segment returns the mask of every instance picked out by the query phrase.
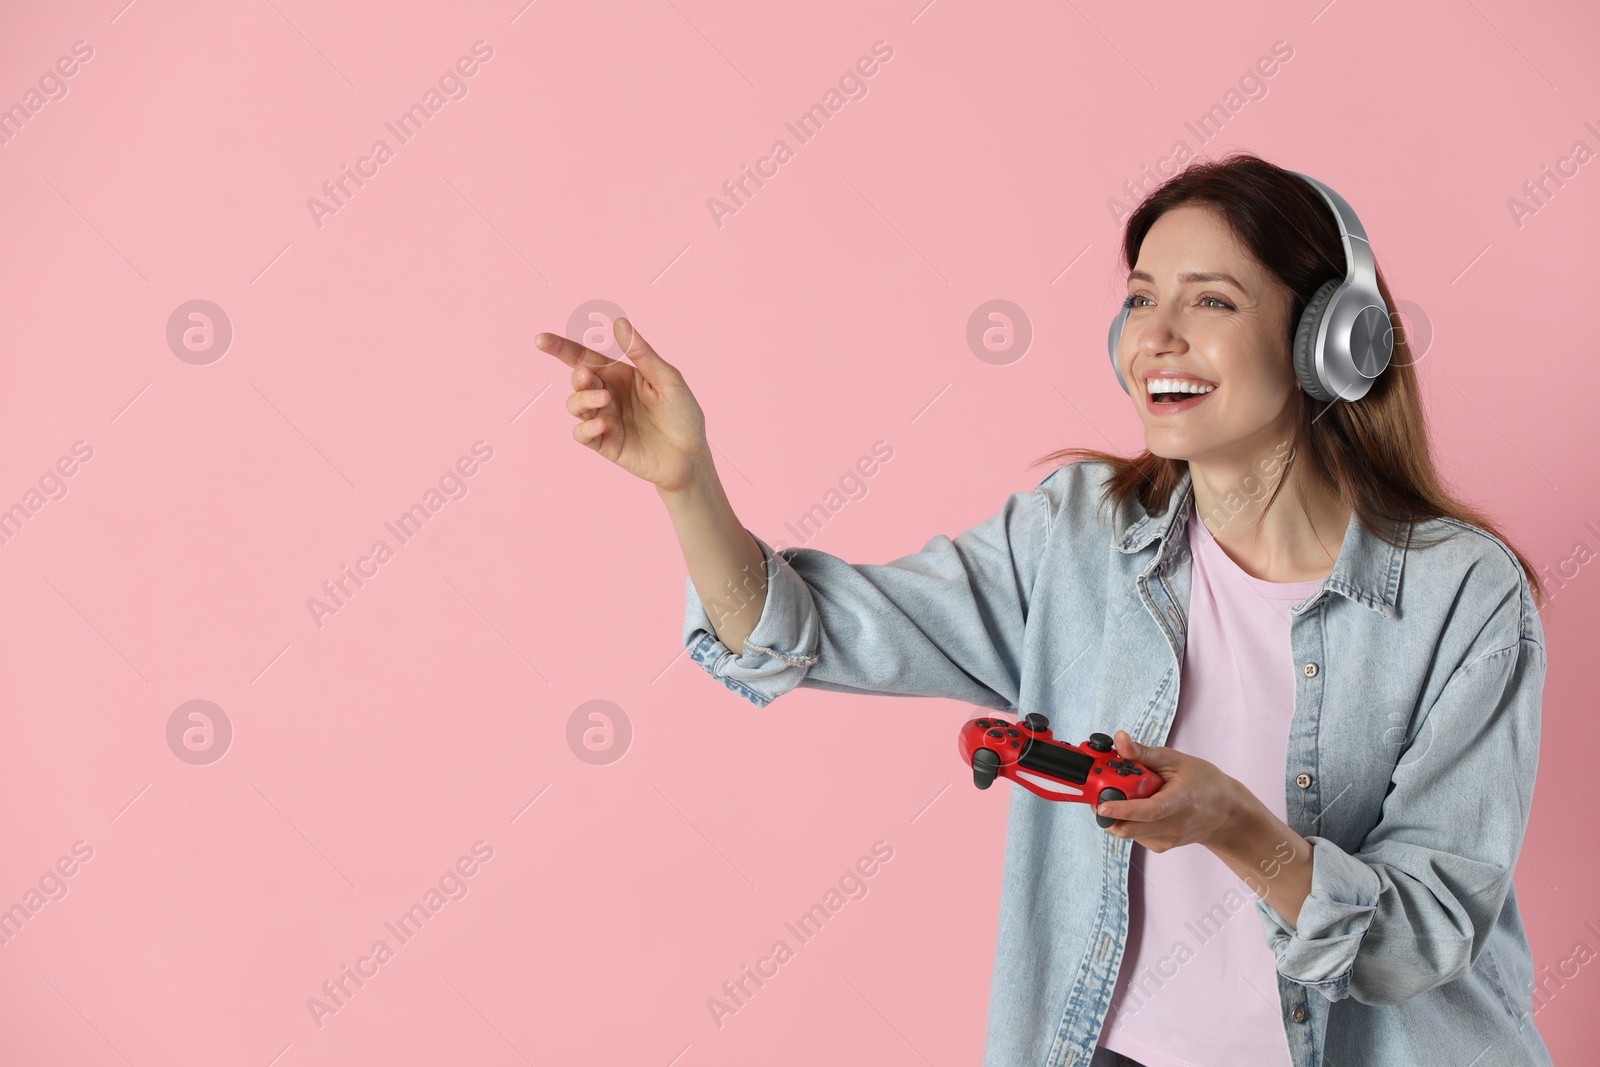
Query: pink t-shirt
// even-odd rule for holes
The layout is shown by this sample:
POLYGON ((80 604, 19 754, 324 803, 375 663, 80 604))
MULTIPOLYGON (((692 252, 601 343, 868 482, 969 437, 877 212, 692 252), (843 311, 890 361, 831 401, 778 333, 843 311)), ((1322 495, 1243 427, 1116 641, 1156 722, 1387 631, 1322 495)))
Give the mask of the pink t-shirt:
MULTIPOLYGON (((1189 844, 1155 854, 1134 841, 1129 886, 1130 932, 1100 1044, 1151 1067, 1289 1067, 1291 1063, 1276 986, 1275 962, 1254 907, 1256 894, 1204 845, 1189 844)), ((1286 817, 1284 780, 1288 732, 1294 708, 1294 672, 1289 643, 1289 609, 1321 588, 1322 580, 1278 584, 1249 576, 1220 547, 1193 511, 1186 530, 1192 557, 1192 589, 1178 706, 1166 746, 1207 760, 1241 782, 1280 818, 1286 817)))

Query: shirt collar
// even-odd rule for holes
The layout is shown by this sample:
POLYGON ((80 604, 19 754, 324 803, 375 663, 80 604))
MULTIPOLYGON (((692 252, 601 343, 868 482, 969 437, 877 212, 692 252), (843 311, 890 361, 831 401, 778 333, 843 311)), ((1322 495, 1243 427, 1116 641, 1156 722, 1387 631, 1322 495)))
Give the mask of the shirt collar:
MULTIPOLYGON (((1300 607, 1307 607, 1325 592, 1338 593, 1375 611, 1385 618, 1393 618, 1405 551, 1405 546, 1390 545, 1378 537, 1361 522, 1358 514, 1352 513, 1334 568, 1323 584, 1318 595, 1300 607)), ((1140 551, 1158 538, 1161 542, 1153 567, 1159 567, 1174 547, 1173 531, 1183 531, 1193 503, 1192 479, 1186 465, 1178 483, 1161 512, 1153 515, 1134 505, 1132 521, 1120 529, 1122 511, 1113 527, 1113 544, 1122 553, 1140 551)))

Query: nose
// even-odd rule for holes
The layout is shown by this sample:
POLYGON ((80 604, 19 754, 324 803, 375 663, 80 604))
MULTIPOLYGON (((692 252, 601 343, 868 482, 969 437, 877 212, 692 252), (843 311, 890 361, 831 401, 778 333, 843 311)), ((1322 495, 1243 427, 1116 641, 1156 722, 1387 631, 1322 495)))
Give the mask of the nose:
POLYGON ((1161 306, 1146 309, 1139 317, 1133 328, 1136 350, 1147 355, 1155 355, 1170 351, 1176 351, 1182 347, 1182 341, 1175 329, 1177 320, 1175 311, 1170 312, 1161 306))
POLYGON ((1158 306, 1145 309, 1136 321, 1130 321, 1123 334, 1123 348, 1128 349, 1131 340, 1131 351, 1127 356, 1127 368, 1131 378, 1132 364, 1141 357, 1147 360, 1155 360, 1167 355, 1181 353, 1188 345, 1175 329, 1176 320, 1171 313, 1158 306))

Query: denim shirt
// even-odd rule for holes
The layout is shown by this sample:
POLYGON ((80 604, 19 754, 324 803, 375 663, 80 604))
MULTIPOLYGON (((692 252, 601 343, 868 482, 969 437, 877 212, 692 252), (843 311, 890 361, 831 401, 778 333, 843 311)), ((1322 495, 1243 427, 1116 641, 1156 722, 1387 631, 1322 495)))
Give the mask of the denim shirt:
MULTIPOLYGON (((1523 572, 1504 544, 1479 528, 1444 518, 1412 525, 1406 548, 1386 545, 1353 514, 1330 576, 1290 613, 1295 698, 1283 782, 1288 825, 1312 844, 1311 889, 1292 924, 1252 893, 1253 905, 1274 958, 1281 1018, 1295 1067, 1546 1066, 1552 1062, 1532 1019, 1533 964, 1512 885, 1536 778, 1545 659, 1541 622, 1523 572)), ((1038 711, 1070 743, 1122 727, 1143 745, 1163 745, 1177 709, 1190 589, 1190 562, 1183 530, 1194 496, 1187 472, 1159 515, 1133 502, 1096 511, 1108 464, 1088 460, 1059 467, 1032 490, 1010 494, 999 512, 952 538, 936 535, 917 553, 883 564, 852 564, 814 548, 773 549, 758 537, 769 581, 762 614, 738 655, 720 642, 690 580, 681 641, 700 668, 759 708, 798 686, 848 693, 939 697, 1017 715, 1038 711)), ((1127 895, 1131 841, 1100 830, 1086 805, 1048 801, 1014 786, 1010 792, 1000 915, 987 1018, 984 1064, 1087 1067, 1102 1029, 1129 935, 1127 895)))

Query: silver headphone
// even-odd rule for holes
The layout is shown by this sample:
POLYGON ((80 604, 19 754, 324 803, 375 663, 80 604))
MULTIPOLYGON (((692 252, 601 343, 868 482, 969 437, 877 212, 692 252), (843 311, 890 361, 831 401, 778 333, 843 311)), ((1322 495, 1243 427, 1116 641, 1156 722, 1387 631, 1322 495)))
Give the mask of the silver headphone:
MULTIPOLYGON (((1293 366, 1302 390, 1319 401, 1359 400, 1391 362, 1394 332, 1386 305, 1378 290, 1373 256, 1362 224, 1347 202, 1328 186, 1302 173, 1290 171, 1314 187, 1331 207, 1339 228, 1347 266, 1345 278, 1328 281, 1311 296, 1300 317, 1293 341, 1293 366)), ((1124 306, 1111 323, 1108 340, 1111 363, 1125 394, 1130 390, 1117 364, 1118 343, 1130 309, 1124 306)))

